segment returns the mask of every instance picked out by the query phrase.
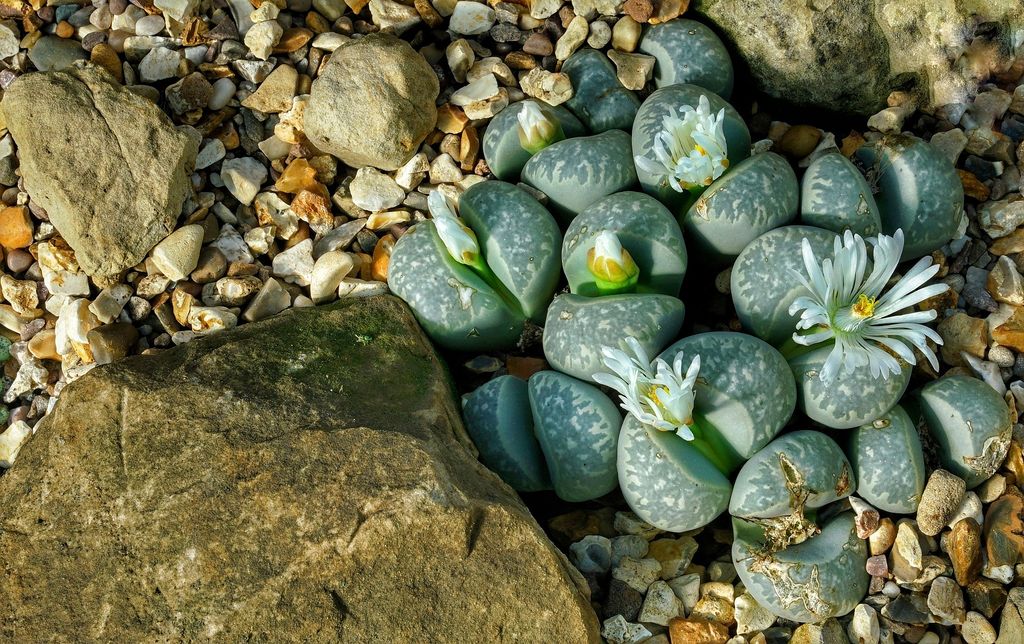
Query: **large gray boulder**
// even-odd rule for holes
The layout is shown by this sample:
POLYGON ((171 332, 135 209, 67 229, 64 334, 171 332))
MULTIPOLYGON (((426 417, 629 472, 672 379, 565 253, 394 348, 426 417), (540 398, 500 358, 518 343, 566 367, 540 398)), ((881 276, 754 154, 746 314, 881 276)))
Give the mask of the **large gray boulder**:
POLYGON ((1024 4, 1017 0, 994 0, 982 2, 961 2, 957 0, 694 0, 693 10, 716 27, 733 47, 734 54, 746 62, 760 90, 785 101, 867 116, 885 107, 889 92, 899 89, 914 92, 924 104, 937 105, 963 101, 977 86, 979 79, 972 76, 977 65, 957 65, 955 60, 972 40, 979 23, 994 23, 994 47, 1003 49, 1003 57, 1008 60, 1014 31, 1024 26, 1024 4))
POLYGON ((541 642, 599 642, 598 627, 584 579, 552 545, 512 490, 476 461, 444 367, 403 302, 386 296, 292 311, 272 319, 210 336, 151 357, 136 357, 96 369, 68 387, 0 484, 0 639, 7 641, 152 641, 541 642))
POLYGON ((53 225, 74 250, 80 266, 91 275, 113 275, 140 262, 154 245, 172 231, 191 187, 189 177, 193 171, 199 136, 177 128, 154 103, 126 89, 99 67, 86 66, 22 75, 5 93, 0 107, 18 148, 21 171, 29 196, 45 209, 53 225))
POLYGON ((313 144, 353 167, 373 166, 386 170, 398 169, 415 154, 423 140, 434 128, 437 115, 435 103, 439 92, 439 82, 428 62, 405 41, 388 34, 378 33, 363 37, 336 49, 312 86, 310 99, 304 115, 305 134, 313 144))

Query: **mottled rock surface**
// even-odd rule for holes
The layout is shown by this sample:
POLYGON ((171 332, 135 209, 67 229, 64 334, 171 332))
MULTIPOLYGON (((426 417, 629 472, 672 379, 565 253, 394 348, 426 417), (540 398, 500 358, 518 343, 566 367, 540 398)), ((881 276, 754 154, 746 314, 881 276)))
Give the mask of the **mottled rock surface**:
POLYGON ((200 136, 177 129, 154 103, 124 88, 98 66, 24 75, 6 91, 0 108, 18 145, 25 186, 32 199, 46 210, 52 223, 75 251, 78 262, 89 275, 111 275, 137 264, 153 246, 173 230, 185 198, 191 191, 190 181, 200 136))
POLYGON ((402 303, 388 296, 293 312, 196 341, 154 357, 133 358, 93 371, 69 387, 13 468, 0 481, 0 614, 0 636, 8 642, 77 638, 111 641, 215 639, 221 641, 482 641, 594 642, 598 627, 583 579, 550 543, 511 489, 475 461, 443 366, 402 303))

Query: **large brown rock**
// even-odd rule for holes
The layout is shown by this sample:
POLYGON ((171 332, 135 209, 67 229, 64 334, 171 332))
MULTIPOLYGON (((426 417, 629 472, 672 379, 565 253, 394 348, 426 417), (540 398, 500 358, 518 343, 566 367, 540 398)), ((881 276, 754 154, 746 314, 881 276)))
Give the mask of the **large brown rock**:
POLYGON ((483 642, 597 642, 597 626, 583 579, 547 539, 515 494, 475 460, 444 368, 403 303, 389 296, 288 313, 192 342, 153 357, 132 358, 94 370, 70 386, 0 484, 0 638, 9 641, 192 641, 209 638, 220 641, 483 642))
POLYGON ((155 104, 125 88, 99 67, 87 66, 24 75, 6 90, 0 107, 18 148, 22 174, 29 196, 46 210, 52 223, 74 250, 82 269, 92 275, 112 275, 140 262, 153 246, 173 230, 184 201, 191 190, 190 178, 200 137, 176 128, 155 104))
POLYGON ((305 134, 314 145, 354 167, 372 166, 387 170, 398 169, 415 154, 423 140, 434 128, 437 116, 435 104, 439 91, 439 80, 428 62, 406 42, 392 35, 380 33, 363 37, 337 49, 312 85, 309 103, 304 114, 305 134))

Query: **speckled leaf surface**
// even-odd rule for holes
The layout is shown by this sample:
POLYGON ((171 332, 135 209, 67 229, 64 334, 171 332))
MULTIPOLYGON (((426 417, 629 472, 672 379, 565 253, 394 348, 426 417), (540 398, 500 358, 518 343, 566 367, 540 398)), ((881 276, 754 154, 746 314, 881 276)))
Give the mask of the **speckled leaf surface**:
POLYGON ((629 252, 640 271, 638 287, 642 290, 678 296, 687 268, 687 253, 681 230, 674 217, 659 201, 644 193, 627 191, 611 195, 589 206, 573 220, 566 232, 561 251, 563 268, 573 293, 590 296, 598 294, 593 276, 587 266, 588 254, 598 234, 605 230, 614 232, 625 249, 629 252))
POLYGON ((681 532, 698 528, 708 524, 726 509, 731 487, 728 479, 713 466, 700 452, 674 433, 659 431, 641 423, 629 414, 621 427, 618 450, 618 479, 623 495, 631 509, 643 520, 663 530, 681 532))
POLYGON ((423 328, 434 341, 446 348, 463 351, 485 351, 512 347, 521 335, 525 319, 522 314, 507 303, 471 269, 453 260, 442 243, 431 221, 424 221, 412 227, 396 243, 389 263, 388 284, 391 290, 408 304, 423 328))
POLYGON ((855 608, 867 592, 869 580, 865 567, 867 555, 866 541, 858 538, 854 529, 854 514, 847 512, 835 517, 824 526, 821 533, 799 544, 774 553, 766 552, 758 541, 743 538, 738 528, 732 551, 737 571, 747 590, 760 604, 779 616, 798 622, 820 622, 830 617, 845 615, 855 608))
POLYGON ((857 483, 857 495, 880 510, 893 513, 908 514, 916 512, 925 483, 926 475, 922 447, 916 427, 902 407, 897 405, 874 422, 863 425, 850 433, 847 452, 857 483))
POLYGON ((618 79, 615 67, 604 53, 595 49, 583 48, 572 54, 562 65, 561 71, 569 76, 573 89, 573 95, 565 104, 594 134, 613 129, 630 131, 640 103, 635 93, 625 88, 618 79))
POLYGON ((762 234, 791 222, 796 216, 799 197, 799 188, 794 171, 787 160, 771 151, 746 159, 711 185, 689 209, 681 221, 692 250, 717 263, 727 263, 737 256, 748 244, 762 234))
POLYGON ((832 344, 824 344, 789 360, 789 364, 797 383, 798 406, 809 418, 832 429, 848 429, 868 423, 880 417, 894 406, 905 392, 910 380, 912 368, 905 364, 900 374, 892 375, 887 379, 874 378, 867 368, 857 370, 852 373, 841 373, 829 382, 821 381, 820 372, 832 349, 832 344))
POLYGON ((802 223, 841 233, 846 230, 850 230, 866 238, 877 235, 881 229, 880 215, 869 185, 855 165, 843 155, 837 152, 823 155, 810 164, 802 179, 800 211, 802 223))
POLYGON ((583 380, 592 381, 594 374, 607 371, 602 361, 601 350, 602 345, 626 349, 625 338, 631 336, 636 338, 652 357, 677 336, 684 320, 684 304, 679 298, 656 294, 625 294, 596 297, 587 297, 564 293, 555 298, 548 310, 543 341, 545 358, 553 368, 583 380))
POLYGON ((769 518, 787 515, 796 507, 817 508, 850 495, 855 488, 851 467, 839 446, 825 434, 809 430, 800 430, 783 435, 773 441, 747 461, 736 476, 729 511, 733 516, 747 518, 769 518))
MULTIPOLYGON (((742 117, 732 106, 715 93, 697 85, 681 84, 664 87, 651 94, 640 107, 633 125, 632 138, 633 154, 653 159, 652 149, 655 143, 655 138, 664 128, 664 118, 674 113, 681 117, 681 108, 686 105, 697 108, 701 96, 707 97, 712 113, 716 114, 721 110, 725 110, 723 130, 726 139, 728 160, 733 168, 750 156, 751 140, 749 131, 742 117)), ((677 215, 687 201, 688 194, 675 191, 665 183, 664 177, 658 177, 636 168, 643 191, 659 199, 677 215)))
POLYGON ((531 158, 532 154, 521 147, 519 136, 518 114, 528 102, 534 103, 546 114, 558 120, 566 138, 577 137, 586 134, 586 130, 582 123, 566 108, 559 106, 550 106, 543 102, 528 98, 511 104, 496 115, 487 126, 482 141, 482 150, 488 166, 497 178, 508 181, 517 180, 525 164, 531 158))
POLYGON ((477 235, 485 261, 496 276, 518 300, 525 315, 540 324, 559 280, 561 232, 556 221, 540 203, 524 190, 514 185, 499 181, 487 181, 473 185, 462 194, 459 203, 460 214, 477 235))
POLYGON ((956 233, 964 206, 963 188, 958 175, 949 160, 928 143, 918 138, 901 135, 887 135, 878 141, 864 145, 856 151, 855 156, 867 169, 867 176, 877 181, 878 191, 876 200, 880 213, 883 232, 892 236, 896 229, 903 229, 906 239, 903 256, 904 261, 925 255, 942 246, 956 233))
POLYGON ((463 415, 467 430, 479 452, 481 461, 517 491, 529 492, 552 489, 542 451, 534 435, 532 413, 530 407, 526 381, 507 375, 489 381, 464 398, 463 415))
POLYGON ((799 318, 788 313, 789 307, 798 296, 809 294, 791 271, 804 271, 801 253, 801 242, 806 236, 818 260, 832 256, 834 233, 810 226, 789 226, 770 231, 750 243, 737 258, 731 273, 731 295, 738 317, 746 329, 774 346, 779 346, 792 336, 799 318))
POLYGON ((568 225, 574 217, 591 204, 610 194, 629 189, 637 183, 637 179, 631 151, 629 135, 619 130, 612 130, 596 135, 563 140, 540 151, 529 160, 523 170, 522 177, 524 182, 547 195, 553 212, 564 226, 568 225))
POLYGON ((770 345, 750 335, 730 332, 708 332, 687 337, 669 346, 660 356, 671 364, 677 354, 682 353, 684 365, 688 365, 692 357, 699 354, 701 358, 700 374, 695 389, 695 408, 716 430, 738 456, 746 460, 773 439, 790 418, 796 405, 796 386, 783 356, 770 345))
POLYGON ((615 403, 596 387, 561 373, 550 371, 542 371, 532 375, 528 383, 529 399, 534 419, 535 432, 546 460, 555 491, 562 500, 577 502, 595 499, 614 490, 616 486, 616 452, 618 433, 622 418, 615 403))
POLYGON ((655 57, 656 61, 653 78, 655 86, 659 88, 682 83, 687 83, 703 87, 726 99, 730 98, 734 82, 734 71, 728 51, 716 34, 704 24, 689 19, 677 19, 648 27, 638 46, 638 51, 655 57))
POLYGON ((948 376, 927 384, 921 389, 916 398, 917 408, 939 446, 939 455, 944 467, 965 480, 969 489, 974 488, 994 473, 1005 457, 1011 437, 1012 425, 1008 408, 1002 398, 983 381, 964 376, 948 376))

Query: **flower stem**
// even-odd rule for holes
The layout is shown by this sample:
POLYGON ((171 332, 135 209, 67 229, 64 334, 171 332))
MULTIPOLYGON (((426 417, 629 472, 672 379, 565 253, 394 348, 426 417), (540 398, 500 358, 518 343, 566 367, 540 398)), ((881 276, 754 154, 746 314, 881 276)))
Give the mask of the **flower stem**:
POLYGON ((638 280, 638 276, 634 276, 627 281, 615 283, 603 280, 599 278, 595 277, 595 285, 598 296, 611 295, 636 292, 638 280))

